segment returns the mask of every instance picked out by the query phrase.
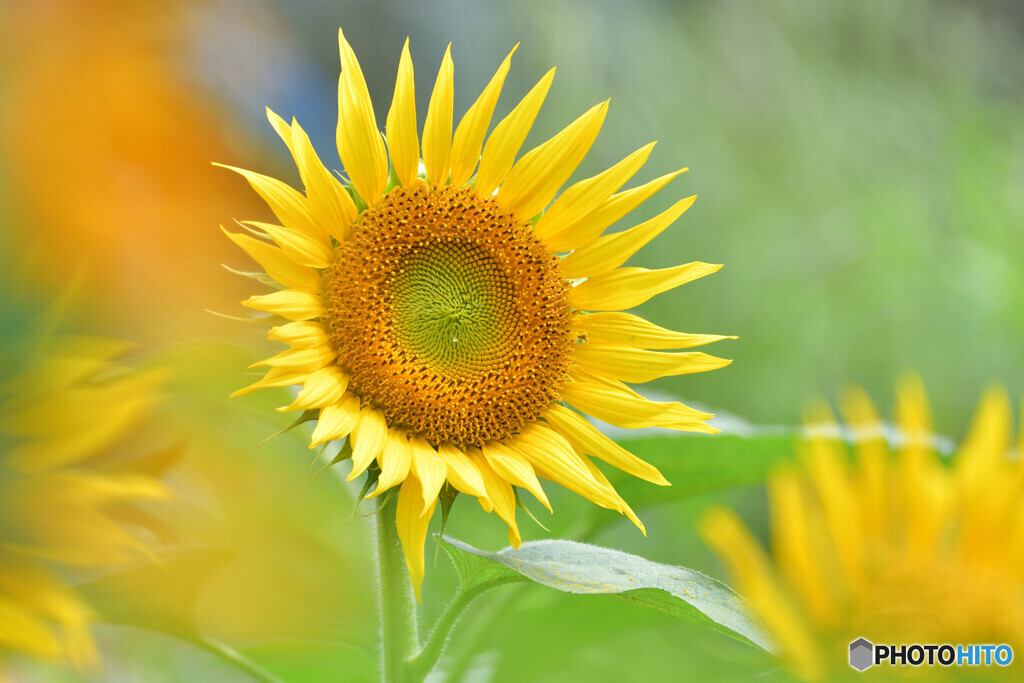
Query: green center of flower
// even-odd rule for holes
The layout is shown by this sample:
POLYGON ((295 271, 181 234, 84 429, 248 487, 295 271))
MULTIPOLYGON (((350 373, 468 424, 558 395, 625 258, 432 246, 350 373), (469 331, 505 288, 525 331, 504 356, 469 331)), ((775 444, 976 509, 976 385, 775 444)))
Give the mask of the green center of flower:
POLYGON ((470 188, 416 186, 396 188, 378 205, 364 212, 350 239, 337 248, 334 264, 325 272, 325 319, 339 366, 351 375, 351 388, 386 413, 389 423, 415 431, 433 444, 480 445, 487 441, 505 439, 539 416, 557 398, 571 360, 572 334, 568 287, 556 259, 532 233, 531 227, 500 207, 494 199, 478 197, 470 188))
POLYGON ((467 376, 485 373, 513 340, 510 325, 514 317, 514 299, 509 282, 494 259, 474 243, 465 241, 452 242, 440 238, 410 252, 396 277, 393 288, 395 328, 400 341, 414 354, 429 364, 445 368, 454 375, 467 376))

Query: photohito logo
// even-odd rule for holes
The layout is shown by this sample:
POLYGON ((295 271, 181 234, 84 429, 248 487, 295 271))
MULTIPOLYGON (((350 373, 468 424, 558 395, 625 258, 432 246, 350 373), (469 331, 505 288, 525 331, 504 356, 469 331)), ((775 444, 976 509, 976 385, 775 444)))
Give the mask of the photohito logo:
POLYGON ((849 644, 849 665, 859 671, 864 671, 874 665, 906 666, 934 665, 949 666, 989 666, 996 665, 1004 667, 1013 661, 1013 648, 1008 645, 981 644, 957 645, 943 644, 875 645, 861 636, 849 644))
POLYGON ((873 644, 863 638, 859 638, 850 644, 849 659, 850 666, 862 672, 873 664, 873 644))

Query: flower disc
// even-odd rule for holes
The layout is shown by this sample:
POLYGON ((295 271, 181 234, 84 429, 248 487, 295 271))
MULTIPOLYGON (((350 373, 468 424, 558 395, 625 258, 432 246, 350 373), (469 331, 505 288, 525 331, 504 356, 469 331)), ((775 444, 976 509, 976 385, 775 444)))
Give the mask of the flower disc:
POLYGON ((568 287, 557 260, 531 232, 531 228, 492 199, 479 197, 472 188, 416 186, 395 189, 377 206, 364 212, 350 239, 338 248, 334 264, 326 271, 327 330, 341 367, 351 375, 351 386, 385 413, 389 423, 410 427, 433 444, 482 445, 485 441, 505 439, 538 416, 557 396, 565 378, 575 334, 570 331, 572 309, 568 302, 568 287))

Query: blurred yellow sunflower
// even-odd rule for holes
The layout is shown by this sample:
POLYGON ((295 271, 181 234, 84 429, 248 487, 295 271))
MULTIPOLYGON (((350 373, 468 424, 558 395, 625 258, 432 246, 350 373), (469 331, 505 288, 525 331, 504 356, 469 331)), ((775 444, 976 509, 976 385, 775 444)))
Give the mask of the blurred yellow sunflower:
POLYGON ((0 610, 0 660, 5 652, 23 654, 54 661, 69 661, 81 669, 94 668, 99 660, 88 627, 93 613, 70 584, 77 570, 115 567, 147 556, 146 546, 125 524, 149 522, 137 502, 167 498, 168 490, 151 475, 150 470, 118 448, 141 425, 157 394, 158 373, 128 373, 115 359, 126 350, 125 344, 107 339, 72 336, 52 336, 35 344, 33 352, 7 347, 0 363, 0 610))
POLYGON ((273 178, 237 168, 274 212, 282 224, 244 223, 257 236, 227 235, 264 268, 280 291, 248 299, 244 305, 291 321, 273 328, 268 335, 292 348, 257 364, 270 367, 264 378, 243 390, 300 384, 304 386, 288 410, 312 411, 318 420, 310 446, 349 437, 354 478, 375 462, 379 470, 374 496, 399 485, 398 529, 417 596, 423 575, 423 548, 428 524, 445 481, 506 521, 513 546, 521 542, 515 518, 516 487, 525 488, 550 508, 538 478, 552 480, 606 508, 621 512, 643 527, 590 457, 657 484, 668 484, 658 471, 599 433, 577 410, 624 428, 657 427, 712 433, 707 414, 676 402, 649 402, 623 383, 715 369, 730 362, 698 352, 671 354, 661 350, 695 347, 724 337, 671 332, 621 310, 639 305, 655 295, 715 271, 721 266, 696 262, 660 270, 619 267, 692 205, 694 197, 683 199, 663 213, 628 230, 601 236, 605 229, 655 193, 682 170, 621 193, 617 191, 647 161, 652 142, 605 172, 572 185, 555 197, 595 141, 608 105, 599 103, 552 138, 515 159, 553 80, 553 68, 485 138, 511 59, 511 53, 452 133, 453 63, 446 51, 431 95, 421 137, 418 133, 412 62, 406 40, 384 136, 379 132, 361 69, 342 33, 337 144, 348 182, 340 182, 322 164, 301 127, 268 112, 270 122, 294 155, 306 195, 273 178))
MULTIPOLYGON (((797 676, 806 680, 830 680, 844 673, 856 674, 848 665, 848 646, 859 637, 882 644, 1009 644, 1021 653, 1024 645, 1024 460, 1011 456, 1012 416, 1006 392, 993 388, 984 395, 969 434, 950 460, 936 453, 926 394, 919 380, 905 380, 898 393, 896 445, 888 447, 885 429, 866 394, 852 390, 843 403, 843 413, 854 443, 854 459, 850 459, 837 426, 825 407, 815 409, 810 422, 810 438, 801 456, 803 468, 780 471, 769 480, 772 560, 733 512, 718 507, 702 519, 701 535, 723 560, 739 592, 753 604, 776 639, 782 659, 797 676)), ((922 675, 916 667, 905 667, 907 676, 922 675)), ((901 671, 893 667, 886 675, 897 676, 901 671)))

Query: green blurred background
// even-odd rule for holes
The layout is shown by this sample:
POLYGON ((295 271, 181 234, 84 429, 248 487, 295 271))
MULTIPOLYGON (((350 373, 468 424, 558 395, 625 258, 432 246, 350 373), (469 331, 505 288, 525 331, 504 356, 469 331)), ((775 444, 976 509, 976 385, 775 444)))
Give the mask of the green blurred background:
MULTIPOLYGON (((526 144, 543 141, 597 101, 612 98, 603 132, 574 179, 597 173, 652 139, 660 141, 638 183, 686 165, 691 169, 621 223, 628 228, 695 192, 699 201, 630 265, 664 267, 695 259, 726 264, 721 272, 649 302, 640 313, 669 328, 740 336, 709 349, 736 362, 714 373, 661 380, 649 389, 758 424, 796 425, 809 398, 834 397, 851 382, 865 386, 888 415, 894 382, 907 370, 921 373, 929 389, 939 433, 959 437, 985 384, 998 381, 1019 397, 1024 387, 1018 340, 1024 338, 1024 8, 1017 2, 625 2, 570 0, 511 2, 235 1, 134 3, 127 0, 19 2, 0 3, 0 203, 0 277, 12 301, 2 320, 14 326, 78 278, 80 296, 73 323, 85 330, 140 341, 151 361, 175 366, 180 381, 169 413, 198 452, 217 451, 218 468, 183 467, 182 482, 205 491, 194 507, 234 506, 240 497, 231 469, 245 471, 252 487, 271 480, 283 527, 305 528, 311 543, 230 599, 209 588, 201 609, 225 638, 295 680, 371 679, 376 616, 366 595, 373 587, 361 521, 345 526, 355 489, 328 477, 309 483, 301 435, 272 442, 252 456, 258 442, 288 421, 264 408, 283 403, 285 395, 225 401, 226 394, 245 383, 244 367, 275 349, 253 328, 209 316, 203 308, 239 315, 238 300, 254 289, 218 267, 247 265, 216 226, 268 215, 242 185, 207 163, 220 160, 298 182, 291 160, 264 119, 264 104, 303 123, 325 160, 334 160, 338 25, 360 59, 381 123, 388 110, 402 42, 410 36, 421 118, 446 44, 453 43, 456 118, 470 105, 514 43, 521 42, 496 112, 505 112, 553 65, 559 74, 526 144), (309 589, 282 610, 295 622, 283 630, 243 628, 267 596, 288 594, 297 581, 309 589)), ((623 680, 637 677, 727 677, 773 671, 774 665, 741 645, 624 603, 508 588, 468 617, 444 666, 460 680, 623 680)), ((673 478, 677 494, 645 501, 641 485, 624 488, 651 532, 645 541, 628 523, 557 493, 550 535, 580 538, 722 575, 693 532, 694 518, 713 500, 738 505, 754 527, 765 527, 760 486, 708 492, 673 478)), ((114 629, 103 633, 111 680, 246 679, 161 637, 114 629)), ((447 531, 483 548, 505 544, 499 523, 461 500, 447 531)), ((428 541, 427 619, 438 612, 455 584, 451 569, 428 541)), ((680 448, 650 456, 667 470, 692 441, 679 440, 680 448)), ((238 512, 239 535, 269 533, 238 512)), ((526 520, 524 537, 549 536, 526 520)))

